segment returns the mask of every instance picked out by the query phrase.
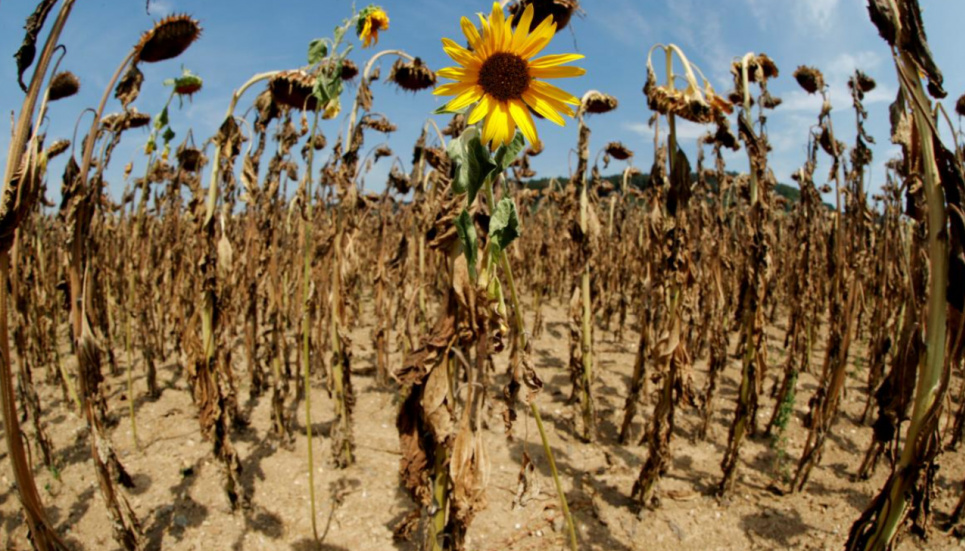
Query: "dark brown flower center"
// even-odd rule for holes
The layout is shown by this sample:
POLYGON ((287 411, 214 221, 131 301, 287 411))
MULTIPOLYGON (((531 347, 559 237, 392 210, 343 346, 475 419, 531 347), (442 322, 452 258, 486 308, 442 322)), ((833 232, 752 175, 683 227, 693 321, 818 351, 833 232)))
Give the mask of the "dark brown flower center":
POLYGON ((478 83, 482 87, 484 92, 499 101, 506 101, 520 98, 529 86, 530 80, 527 62, 516 54, 504 52, 500 52, 492 55, 484 62, 480 70, 478 83))

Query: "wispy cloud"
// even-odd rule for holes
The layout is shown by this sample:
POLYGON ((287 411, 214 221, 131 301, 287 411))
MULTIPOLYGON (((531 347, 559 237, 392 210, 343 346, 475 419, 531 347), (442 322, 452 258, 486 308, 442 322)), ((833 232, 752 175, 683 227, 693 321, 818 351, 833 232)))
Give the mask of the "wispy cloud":
POLYGON ((161 17, 165 17, 173 13, 174 9, 170 1, 166 0, 150 0, 148 6, 149 11, 152 16, 161 17))
MULTIPOLYGON (((678 118, 676 122, 676 135, 679 140, 695 140, 708 132, 707 127, 703 126, 678 118)), ((654 135, 654 129, 645 122, 634 121, 621 124, 624 129, 639 135, 644 138, 652 139, 654 135)), ((666 133, 666 127, 662 125, 661 130, 662 134, 666 133)))
POLYGON ((590 20, 603 26, 609 36, 626 46, 638 47, 641 42, 641 36, 648 36, 652 34, 650 20, 644 16, 635 3, 625 0, 612 0, 606 9, 595 11, 590 20))
POLYGON ((832 22, 836 19, 836 14, 840 0, 808 0, 796 3, 798 9, 802 11, 806 22, 816 25, 819 29, 827 29, 832 22))

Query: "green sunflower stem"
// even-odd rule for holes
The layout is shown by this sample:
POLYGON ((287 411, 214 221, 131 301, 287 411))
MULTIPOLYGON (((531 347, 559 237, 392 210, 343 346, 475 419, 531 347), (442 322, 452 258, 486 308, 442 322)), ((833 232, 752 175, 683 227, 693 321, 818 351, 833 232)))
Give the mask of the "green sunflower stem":
MULTIPOLYGON (((303 243, 302 314, 302 362, 305 408, 305 421, 307 441, 307 452, 311 523, 314 539, 318 540, 314 475, 314 461, 312 439, 311 393, 310 364, 310 338, 311 322, 309 312, 310 282, 312 258, 312 224, 313 216, 312 193, 313 183, 312 174, 313 154, 314 148, 309 148, 306 172, 306 188, 305 215, 302 221, 303 243)), ((319 113, 315 112, 310 140, 313 140, 317 130, 319 113)))
MULTIPOLYGON (((578 542, 574 523, 572 518, 551 447, 543 424, 539 408, 534 399, 530 403, 530 408, 539 430, 542 445, 546 455, 559 499, 561 508, 567 525, 571 551, 578 551, 578 542)), ((528 344, 522 308, 508 255, 504 252, 499 254, 500 258, 500 263, 504 273, 513 311, 514 331, 515 337, 521 350, 525 350, 528 344)), ((492 188, 494 184, 490 181, 484 185, 485 195, 490 208, 494 209, 496 204, 492 188)))

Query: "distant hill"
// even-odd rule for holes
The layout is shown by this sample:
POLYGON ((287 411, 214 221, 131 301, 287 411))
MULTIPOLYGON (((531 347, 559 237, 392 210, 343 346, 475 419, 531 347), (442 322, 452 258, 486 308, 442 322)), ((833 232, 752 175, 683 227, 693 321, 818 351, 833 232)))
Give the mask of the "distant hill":
MULTIPOLYGON (((800 199, 800 190, 796 187, 781 183, 778 183, 775 188, 775 193, 784 198, 790 202, 798 202, 800 199)), ((554 179, 562 183, 567 181, 568 178, 559 177, 555 178, 542 177, 529 180, 524 184, 528 189, 541 190, 549 186, 554 179)), ((650 177, 649 173, 639 173, 632 176, 630 180, 630 185, 642 191, 649 187, 650 177)), ((615 189, 619 189, 622 184, 622 174, 614 174, 601 177, 612 184, 615 189)), ((708 182, 712 190, 717 188, 715 179, 711 178, 708 182)), ((692 177, 696 179, 696 173, 692 177)))

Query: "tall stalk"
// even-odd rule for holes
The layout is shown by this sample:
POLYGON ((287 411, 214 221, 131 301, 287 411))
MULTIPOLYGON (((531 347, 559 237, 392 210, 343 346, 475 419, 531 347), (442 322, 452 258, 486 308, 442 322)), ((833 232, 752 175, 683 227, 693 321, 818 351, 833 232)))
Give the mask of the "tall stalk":
POLYGON ((900 49, 894 58, 901 88, 908 100, 918 140, 919 163, 927 208, 927 253, 929 265, 928 295, 925 314, 925 351, 920 360, 912 412, 904 445, 895 468, 880 492, 852 527, 846 547, 850 550, 878 551, 889 548, 905 515, 909 496, 925 467, 938 451, 932 435, 937 429, 946 388, 945 349, 947 321, 948 251, 945 203, 934 150, 936 135, 934 122, 914 58, 906 51, 900 49))

